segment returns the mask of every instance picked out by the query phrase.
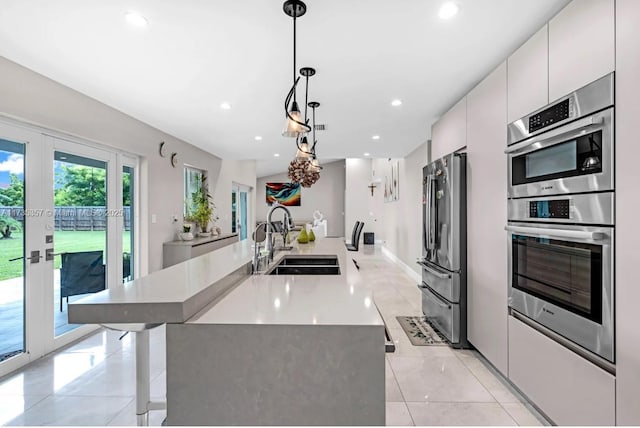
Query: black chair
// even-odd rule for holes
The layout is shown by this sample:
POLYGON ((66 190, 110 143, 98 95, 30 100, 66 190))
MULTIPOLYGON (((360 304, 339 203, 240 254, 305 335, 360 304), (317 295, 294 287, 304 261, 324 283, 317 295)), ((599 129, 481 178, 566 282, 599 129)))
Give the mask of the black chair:
MULTIPOLYGON (((351 245, 353 245, 360 222, 361 221, 356 221, 353 228, 352 233, 351 241, 351 245)), ((345 241, 345 245, 350 245, 346 243, 345 241)))
POLYGON ((62 253, 60 276, 60 310, 62 313, 63 307, 63 298, 67 298, 67 305, 69 296, 98 292, 106 289, 106 282, 105 267, 103 263, 103 251, 89 251, 85 252, 62 253))
POLYGON ((355 228, 354 233, 351 244, 347 245, 346 247, 348 251, 358 251, 359 247, 360 236, 363 228, 364 226, 364 222, 357 222, 355 228))

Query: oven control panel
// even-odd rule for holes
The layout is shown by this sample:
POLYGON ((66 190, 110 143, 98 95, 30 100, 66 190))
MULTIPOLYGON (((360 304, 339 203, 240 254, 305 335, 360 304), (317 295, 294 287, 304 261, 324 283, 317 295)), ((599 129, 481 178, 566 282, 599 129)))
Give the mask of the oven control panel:
POLYGON ((570 117, 572 113, 572 108, 570 101, 572 99, 567 99, 529 117, 529 132, 531 133, 554 124, 570 117))
POLYGON ((529 218, 544 219, 550 218, 557 219, 570 219, 570 199, 557 199, 555 200, 543 200, 529 201, 529 218))

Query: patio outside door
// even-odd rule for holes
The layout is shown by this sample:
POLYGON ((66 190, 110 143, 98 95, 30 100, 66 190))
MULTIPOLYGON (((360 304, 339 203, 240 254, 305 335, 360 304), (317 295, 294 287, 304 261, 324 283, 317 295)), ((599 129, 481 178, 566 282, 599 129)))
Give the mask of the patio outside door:
POLYGON ((135 220, 132 214, 135 160, 114 152, 46 135, 34 129, 0 121, 0 303, 0 376, 69 343, 98 328, 98 326, 68 324, 66 304, 134 276, 135 256, 132 236, 135 220))

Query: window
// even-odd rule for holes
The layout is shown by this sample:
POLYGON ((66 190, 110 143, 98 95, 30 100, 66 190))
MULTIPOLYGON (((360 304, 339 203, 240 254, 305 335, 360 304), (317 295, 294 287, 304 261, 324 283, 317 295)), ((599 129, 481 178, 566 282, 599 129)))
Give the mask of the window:
POLYGON ((198 190, 202 189, 203 185, 203 179, 205 171, 190 167, 185 167, 184 174, 184 198, 185 204, 184 211, 185 217, 189 212, 193 212, 193 205, 192 194, 198 190))

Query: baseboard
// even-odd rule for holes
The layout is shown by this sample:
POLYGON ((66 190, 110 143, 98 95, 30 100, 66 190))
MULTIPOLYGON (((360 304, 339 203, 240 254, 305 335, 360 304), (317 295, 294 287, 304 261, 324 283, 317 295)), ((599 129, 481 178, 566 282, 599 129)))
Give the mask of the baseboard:
POLYGON ((399 265, 405 272, 409 277, 413 279, 419 284, 422 280, 420 274, 416 272, 409 266, 401 260, 392 252, 384 246, 382 246, 381 249, 383 255, 384 255, 392 261, 399 265))

